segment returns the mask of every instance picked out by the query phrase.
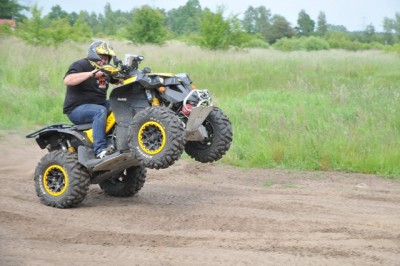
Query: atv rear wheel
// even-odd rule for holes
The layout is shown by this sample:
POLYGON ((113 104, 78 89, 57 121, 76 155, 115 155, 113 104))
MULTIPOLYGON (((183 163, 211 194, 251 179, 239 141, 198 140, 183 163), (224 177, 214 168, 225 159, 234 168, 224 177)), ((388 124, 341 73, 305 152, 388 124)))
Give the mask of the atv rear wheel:
POLYGON ((129 140, 129 145, 130 149, 134 154, 135 158, 142 162, 145 167, 153 169, 162 169, 167 168, 175 163, 179 158, 183 152, 185 143, 185 133, 183 124, 175 114, 169 109, 165 107, 150 107, 137 113, 133 118, 129 128, 130 135, 129 140))
POLYGON ((218 107, 214 107, 211 113, 207 116, 206 120, 202 124, 205 128, 208 134, 208 136, 205 140, 201 141, 191 141, 187 142, 185 148, 185 152, 191 157, 197 161, 204 163, 213 162, 221 159, 223 155, 227 152, 231 144, 232 140, 232 129, 231 124, 228 118, 218 107))
POLYGON ((77 205, 84 200, 89 188, 90 181, 90 177, 86 169, 78 161, 77 154, 66 152, 62 150, 56 150, 48 153, 41 159, 36 168, 34 178, 36 192, 42 203, 49 206, 60 208, 69 208, 77 205))
POLYGON ((99 184, 101 189, 108 195, 118 197, 128 197, 133 195, 140 191, 143 186, 145 182, 146 174, 146 170, 144 166, 140 165, 141 166, 135 166, 131 167, 116 175, 109 179, 103 181, 99 184))

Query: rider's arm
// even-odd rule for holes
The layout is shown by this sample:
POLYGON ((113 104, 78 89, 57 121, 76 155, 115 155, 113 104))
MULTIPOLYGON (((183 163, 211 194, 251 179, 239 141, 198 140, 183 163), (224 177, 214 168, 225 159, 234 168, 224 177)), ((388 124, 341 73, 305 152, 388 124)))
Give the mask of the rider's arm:
POLYGON ((87 72, 72 73, 65 76, 64 80, 64 84, 68 86, 73 86, 77 85, 90 78, 100 78, 103 74, 103 72, 94 70, 93 71, 87 72))

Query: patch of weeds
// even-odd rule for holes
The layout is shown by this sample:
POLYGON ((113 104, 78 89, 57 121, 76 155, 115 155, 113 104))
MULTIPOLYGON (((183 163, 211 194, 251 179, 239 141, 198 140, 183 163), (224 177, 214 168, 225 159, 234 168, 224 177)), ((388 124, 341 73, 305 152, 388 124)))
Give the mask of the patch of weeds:
POLYGON ((265 187, 269 188, 273 186, 274 184, 275 183, 271 180, 268 180, 263 183, 263 187, 265 187))
POLYGON ((291 183, 288 183, 280 185, 283 187, 281 188, 294 189, 292 188, 297 188, 299 187, 295 184, 291 183))

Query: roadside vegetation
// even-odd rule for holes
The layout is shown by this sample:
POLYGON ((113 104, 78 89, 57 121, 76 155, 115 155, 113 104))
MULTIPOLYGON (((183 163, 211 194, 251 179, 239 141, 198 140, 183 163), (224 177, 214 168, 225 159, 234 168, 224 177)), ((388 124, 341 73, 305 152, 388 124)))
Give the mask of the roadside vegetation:
POLYGON ((343 49, 352 51, 367 50, 377 50, 396 51, 400 54, 400 13, 394 13, 392 17, 382 17, 383 30, 377 31, 374 25, 368 23, 362 31, 351 32, 342 25, 335 25, 330 23, 322 9, 317 18, 311 18, 304 9, 299 11, 296 26, 289 23, 284 16, 274 13, 265 6, 254 7, 250 6, 241 14, 224 15, 224 7, 219 7, 215 12, 207 8, 202 8, 198 0, 188 0, 185 5, 168 10, 160 9, 146 5, 129 10, 113 10, 112 5, 108 2, 101 13, 89 12, 85 10, 69 13, 65 11, 58 5, 53 6, 48 14, 43 14, 39 1, 30 6, 25 6, 18 4, 27 1, 9 0, 3 0, 0 12, 0 19, 9 19, 9 25, 5 22, 0 25, 0 35, 13 35, 23 40, 30 45, 45 46, 59 46, 68 41, 89 41, 95 38, 103 38, 128 41, 135 44, 144 44, 148 43, 162 45, 171 40, 179 40, 189 45, 199 46, 206 49, 215 50, 220 50, 254 48, 272 48, 285 51, 304 50, 308 51, 315 50, 343 49))

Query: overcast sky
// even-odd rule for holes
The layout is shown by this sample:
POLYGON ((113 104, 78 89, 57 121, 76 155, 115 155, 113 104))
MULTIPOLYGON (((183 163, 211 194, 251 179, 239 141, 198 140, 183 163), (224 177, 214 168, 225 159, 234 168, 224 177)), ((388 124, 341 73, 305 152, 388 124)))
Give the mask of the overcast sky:
MULTIPOLYGON (((212 11, 216 11, 217 6, 225 6, 225 16, 234 15, 241 15, 250 6, 256 7, 263 6, 270 10, 272 14, 282 15, 290 22, 292 26, 296 26, 299 12, 304 9, 309 16, 316 22, 320 11, 324 12, 328 23, 336 25, 344 25, 349 31, 364 30, 367 25, 372 24, 377 31, 381 31, 384 17, 395 18, 395 12, 400 13, 400 0, 249 0, 245 1, 233 0, 199 0, 200 4, 202 8, 209 7, 212 11)), ((89 12, 102 13, 107 2, 110 3, 112 10, 116 10, 129 11, 147 4, 153 7, 157 7, 169 10, 186 4, 188 0, 20 0, 19 2, 24 5, 30 5, 36 2, 39 7, 43 8, 43 15, 48 13, 54 5, 59 5, 64 10, 70 13, 74 11, 78 13, 81 9, 89 12)))

